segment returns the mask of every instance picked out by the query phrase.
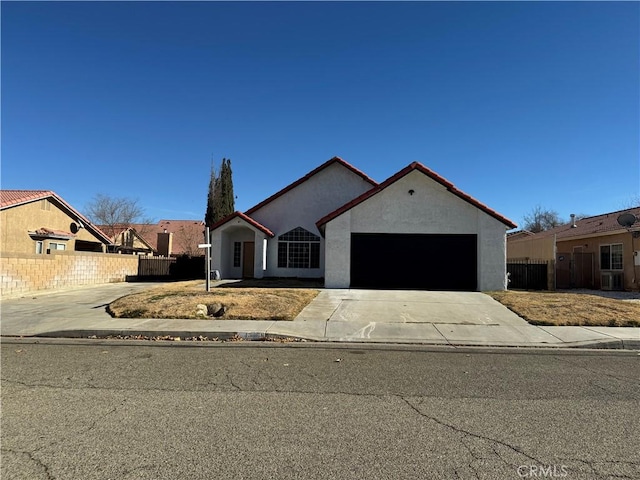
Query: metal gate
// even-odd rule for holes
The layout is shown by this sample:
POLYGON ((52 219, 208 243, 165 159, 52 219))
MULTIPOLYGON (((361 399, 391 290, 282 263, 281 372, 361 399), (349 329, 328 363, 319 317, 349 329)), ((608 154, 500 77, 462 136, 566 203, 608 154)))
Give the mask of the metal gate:
POLYGON ((510 289, 545 290, 548 288, 548 260, 524 259, 526 260, 508 260, 507 265, 507 271, 509 280, 508 287, 510 289))

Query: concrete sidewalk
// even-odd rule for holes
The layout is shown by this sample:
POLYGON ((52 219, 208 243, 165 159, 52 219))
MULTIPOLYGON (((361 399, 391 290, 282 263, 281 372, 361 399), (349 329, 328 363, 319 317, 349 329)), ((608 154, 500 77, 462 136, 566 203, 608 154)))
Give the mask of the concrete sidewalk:
POLYGON ((26 329, 22 331, 8 333, 3 330, 2 335, 21 336, 63 337, 72 338, 95 336, 99 337, 114 336, 170 336, 184 339, 197 336, 222 339, 238 337, 248 340, 259 340, 267 338, 290 338, 321 342, 390 343, 461 346, 552 347, 608 348, 617 349, 640 349, 640 329, 620 327, 554 327, 438 324, 412 324, 365 322, 333 322, 320 320, 299 322, 232 320, 136 319, 112 319, 108 321, 73 321, 60 319, 57 323, 58 329, 37 331, 26 329))
POLYGON ((140 284, 119 284, 2 301, 2 317, 0 333, 4 336, 86 337, 127 336, 142 336, 149 337, 168 336, 184 338, 199 337, 226 339, 236 336, 249 340, 269 338, 291 338, 322 342, 392 343, 459 346, 562 347, 640 349, 640 328, 606 327, 540 327, 531 325, 489 297, 480 293, 343 290, 322 290, 316 299, 306 307, 294 321, 196 320, 174 319, 113 319, 105 311, 105 305, 121 296, 150 286, 140 284))

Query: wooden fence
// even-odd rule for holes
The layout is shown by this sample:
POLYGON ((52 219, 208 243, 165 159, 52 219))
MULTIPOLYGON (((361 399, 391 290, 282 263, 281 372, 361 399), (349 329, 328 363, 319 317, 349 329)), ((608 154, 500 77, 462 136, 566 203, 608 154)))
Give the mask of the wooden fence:
POLYGON ((146 257, 139 257, 137 280, 174 280, 205 279, 205 261, 204 257, 146 257))

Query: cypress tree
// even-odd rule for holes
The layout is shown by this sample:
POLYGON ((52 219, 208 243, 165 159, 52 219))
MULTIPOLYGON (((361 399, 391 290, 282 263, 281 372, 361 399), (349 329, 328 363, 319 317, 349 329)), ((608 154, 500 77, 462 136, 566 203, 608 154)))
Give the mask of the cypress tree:
POLYGON ((221 179, 221 203, 223 216, 227 216, 235 211, 235 207, 233 185, 231 165, 231 159, 223 159, 223 164, 220 177, 221 179))
POLYGON ((205 225, 210 227, 217 221, 216 218, 215 206, 216 202, 216 189, 217 179, 214 167, 212 162, 211 166, 210 175, 209 188, 208 186, 207 204, 205 216, 205 225))
POLYGON ((211 171, 207 204, 207 208, 205 216, 205 225, 210 226, 225 217, 231 214, 235 211, 235 199, 233 189, 232 172, 230 159, 223 158, 220 169, 217 176, 212 164, 211 171))

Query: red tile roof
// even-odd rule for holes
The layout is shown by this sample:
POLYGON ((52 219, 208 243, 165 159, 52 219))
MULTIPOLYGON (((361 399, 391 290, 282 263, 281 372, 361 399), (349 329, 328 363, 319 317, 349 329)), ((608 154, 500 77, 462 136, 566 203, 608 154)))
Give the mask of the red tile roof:
POLYGON ((55 196, 54 192, 46 190, 0 190, 0 208, 4 209, 5 208, 31 202, 37 200, 46 198, 51 196, 55 196))
MULTIPOLYGON (((576 227, 572 227, 571 222, 564 224, 542 232, 537 233, 532 236, 525 238, 528 240, 538 238, 543 238, 555 235, 557 241, 586 236, 611 233, 612 234, 627 231, 617 221, 618 217, 625 213, 631 213, 638 219, 633 228, 640 228, 640 206, 636 207, 584 218, 575 221, 576 227)), ((522 239, 514 239, 513 242, 517 242, 522 239)))
POLYGON ((334 157, 329 160, 304 176, 256 205, 245 212, 246 215, 250 215, 279 197, 308 180, 313 176, 328 167, 336 163, 341 165, 359 176, 369 183, 373 186, 379 185, 374 180, 339 157, 334 157))
POLYGON ((32 232, 29 232, 37 236, 49 237, 56 238, 72 238, 77 236, 73 233, 60 230, 55 230, 43 227, 32 232))
POLYGON ((197 244, 204 242, 204 222, 200 220, 167 220, 165 219, 153 224, 131 224, 140 238, 144 240, 147 244, 157 251, 157 237, 158 233, 173 233, 172 242, 172 255, 199 255, 203 253, 202 251, 197 249, 197 244))
POLYGON ((49 198, 53 199, 65 209, 73 216, 77 218, 85 227, 106 244, 111 244, 111 239, 102 231, 79 212, 52 191, 46 190, 0 190, 0 209, 13 208, 24 204, 43 199, 49 198))
POLYGON ((232 214, 222 219, 211 226, 211 230, 214 230, 225 224, 231 220, 235 218, 240 218, 251 225, 258 229, 270 237, 274 237, 274 233, 266 227, 261 224, 242 212, 237 211, 232 214))
POLYGON ((380 184, 322 218, 316 224, 318 228, 345 212, 375 195, 400 179, 412 171, 416 170, 426 175, 437 182, 446 187, 448 191, 471 204, 498 220, 510 228, 515 228, 517 225, 507 218, 501 215, 487 206, 460 190, 453 184, 433 171, 418 162, 414 162, 409 165, 380 184))

